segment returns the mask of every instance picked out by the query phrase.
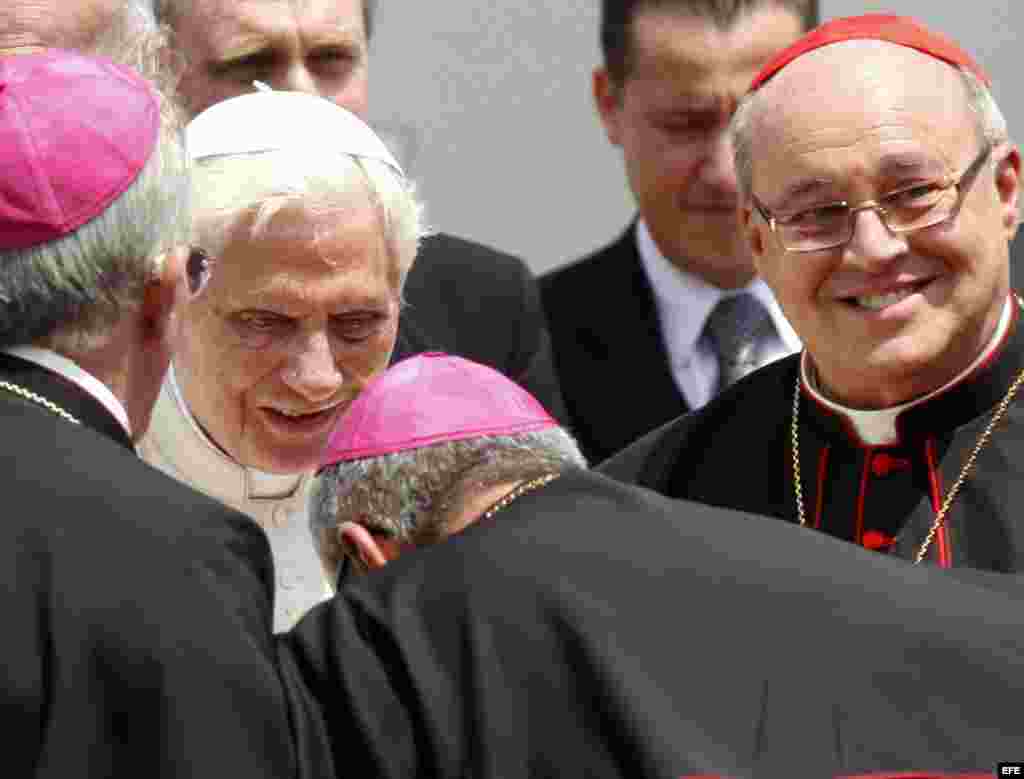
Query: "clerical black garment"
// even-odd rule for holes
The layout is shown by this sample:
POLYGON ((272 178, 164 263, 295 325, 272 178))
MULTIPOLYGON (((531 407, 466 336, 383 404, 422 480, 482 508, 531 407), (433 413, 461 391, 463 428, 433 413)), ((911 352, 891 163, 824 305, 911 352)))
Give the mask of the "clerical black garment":
POLYGON ((872 771, 989 771, 1024 745, 1024 620, 1020 612, 1022 577, 972 571, 945 572, 858 549, 817 532, 661 497, 584 471, 571 471, 440 544, 408 553, 384 568, 348 584, 334 600, 314 608, 290 634, 279 637, 283 677, 307 704, 305 727, 329 740, 339 770, 350 776, 506 779, 572 776, 671 779, 702 773, 744 779, 815 779, 872 771))
MULTIPOLYGON (((798 521, 791 428, 795 383, 801 374, 798 442, 802 492, 807 526, 878 551, 912 560, 924 542, 939 509, 1011 385, 1024 368, 1024 333, 1019 325, 1020 302, 1012 296, 993 342, 970 370, 942 390, 892 416, 893 434, 889 443, 867 442, 845 414, 839 413, 811 389, 807 360, 796 355, 755 372, 698 412, 680 418, 642 438, 600 467, 601 471, 620 480, 637 483, 673 497, 762 514, 792 522, 798 521)), ((1024 422, 1024 396, 1016 395, 967 474, 925 559, 942 567, 964 566, 1003 572, 1024 570, 1024 422)))
POLYGON ((0 551, 0 659, 1 774, 5 777, 215 779, 295 776, 298 766, 324 766, 303 775, 333 776, 330 764, 289 713, 289 700, 278 676, 271 627, 273 573, 266 538, 251 520, 187 488, 139 460, 126 430, 101 402, 64 376, 17 357, 0 353, 0 551))

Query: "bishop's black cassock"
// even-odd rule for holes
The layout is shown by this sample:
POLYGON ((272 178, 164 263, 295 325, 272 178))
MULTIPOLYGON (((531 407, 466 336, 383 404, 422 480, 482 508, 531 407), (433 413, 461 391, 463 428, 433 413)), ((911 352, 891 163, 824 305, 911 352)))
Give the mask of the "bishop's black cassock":
MULTIPOLYGON (((1021 304, 1013 295, 1004 314, 1004 333, 976 367, 944 390, 899 414, 894 425, 899 439, 891 445, 875 446, 863 442, 844 417, 811 397, 803 383, 799 411, 799 454, 806 524, 839 538, 912 560, 925 539, 940 506, 1012 383, 1024 368, 1024 329, 1019 325, 1021 304)), ((791 429, 795 383, 801 367, 800 356, 793 356, 763 368, 731 388, 698 412, 679 418, 647 435, 599 467, 607 475, 651 488, 665 495, 797 521, 791 429)), ((925 558, 942 567, 968 567, 1003 572, 1024 571, 1024 396, 1017 394, 968 474, 925 558)))
POLYGON ((247 518, 158 472, 137 457, 128 434, 111 412, 78 385, 38 364, 0 353, 0 537, 0 609, 4 633, 0 646, 0 720, 3 730, 2 776, 45 778, 157 777, 167 779, 294 777, 298 742, 292 735, 286 693, 278 677, 270 629, 274 578, 267 540, 258 527, 247 518), (79 425, 60 417, 56 407, 78 419, 79 425))
POLYGON ((990 772, 996 761, 1013 759, 1024 739, 1024 622, 1020 610, 1024 577, 971 570, 944 571, 865 551, 814 531, 666 498, 587 472, 573 470, 437 546, 417 550, 346 586, 334 600, 316 607, 280 645, 285 680, 312 697, 310 726, 327 734, 339 772, 353 776, 498 779, 569 777, 673 779, 700 774, 749 779, 820 779, 879 771, 990 772))

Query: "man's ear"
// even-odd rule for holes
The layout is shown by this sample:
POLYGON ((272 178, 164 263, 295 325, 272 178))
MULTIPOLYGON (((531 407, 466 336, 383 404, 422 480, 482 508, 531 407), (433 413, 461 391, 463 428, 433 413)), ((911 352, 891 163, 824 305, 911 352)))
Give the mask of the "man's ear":
POLYGON ((995 151, 999 156, 996 164, 994 178, 999 199, 1003 225, 1007 236, 1007 240, 1012 240, 1016 232, 1019 221, 1020 196, 1021 178, 1021 159, 1019 150, 1016 146, 1009 144, 1002 144, 995 151))
POLYGON ((600 66, 594 69, 592 76, 592 89, 595 106, 609 141, 614 145, 621 145, 621 134, 619 120, 622 96, 622 88, 615 83, 605 67, 600 66))
POLYGON ((759 263, 767 248, 765 226, 759 214, 755 213, 752 205, 748 200, 740 205, 740 229, 755 266, 759 268, 759 263))
POLYGON ((366 568, 372 570, 382 567, 391 559, 397 558, 399 551, 398 544, 383 539, 379 542, 360 524, 353 522, 343 522, 336 531, 343 549, 355 553, 366 568))
POLYGON ((186 303, 189 296, 185 279, 185 268, 189 252, 188 246, 179 246, 160 255, 155 262, 156 270, 147 285, 144 294, 141 314, 144 331, 144 338, 147 342, 168 341, 173 319, 177 311, 186 303))

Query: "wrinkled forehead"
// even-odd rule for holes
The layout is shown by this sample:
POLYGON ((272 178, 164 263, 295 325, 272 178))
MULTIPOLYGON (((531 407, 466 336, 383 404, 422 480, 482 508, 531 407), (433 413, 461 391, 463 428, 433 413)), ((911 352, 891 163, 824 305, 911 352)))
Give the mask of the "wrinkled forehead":
POLYGON ((243 234, 272 248, 312 246, 343 241, 355 223, 377 226, 383 237, 383 224, 379 210, 367 188, 357 188, 324 196, 284 196, 269 199, 262 205, 247 210, 238 222, 243 234))
POLYGON ((376 200, 367 189, 357 189, 325 195, 285 194, 270 197, 242 209, 214 214, 207 212, 196 223, 196 239, 221 255, 241 252, 247 255, 257 251, 271 260, 275 256, 307 254, 318 266, 321 260, 336 266, 341 259, 332 258, 334 254, 357 256, 356 245, 371 240, 374 245, 386 239, 384 220, 376 200))
POLYGON ((362 0, 179 0, 183 9, 187 7, 193 15, 202 17, 205 22, 214 22, 229 25, 249 25, 275 22, 314 21, 318 23, 332 23, 345 26, 362 25, 362 0))
POLYGON ((972 143, 971 131, 977 126, 961 74, 953 66, 904 46, 875 40, 855 40, 832 44, 810 52, 786 65, 754 98, 752 121, 752 154, 754 161, 772 144, 796 145, 813 144, 834 135, 833 143, 854 142, 864 134, 929 134, 936 143, 972 143))

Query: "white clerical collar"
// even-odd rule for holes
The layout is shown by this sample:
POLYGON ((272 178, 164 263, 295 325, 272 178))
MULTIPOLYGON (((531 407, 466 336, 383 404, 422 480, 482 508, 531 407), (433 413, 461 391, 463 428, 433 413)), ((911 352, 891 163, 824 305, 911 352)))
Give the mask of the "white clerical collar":
POLYGON ((1007 298, 994 334, 987 345, 971 364, 948 383, 925 395, 905 403, 890 408, 869 410, 848 408, 825 397, 818 385, 816 372, 805 350, 801 357, 801 374, 804 388, 816 401, 834 413, 847 419, 863 443, 868 446, 884 446, 898 443, 899 437, 896 422, 904 411, 921 404, 959 383, 973 373, 999 347, 1012 321, 1013 299, 1012 295, 1007 298))
POLYGON ((668 260, 657 246, 643 218, 637 220, 636 239, 640 259, 654 292, 659 309, 665 312, 671 323, 672 340, 685 352, 693 351, 702 335, 707 317, 722 298, 746 292, 754 296, 768 311, 776 332, 788 351, 795 352, 801 348, 801 341, 786 318, 767 284, 758 276, 745 287, 733 290, 723 290, 710 284, 694 274, 682 270, 668 260))
POLYGON ((52 350, 33 346, 15 346, 5 348, 0 351, 41 366, 64 377, 78 386, 96 400, 114 416, 131 439, 132 436, 130 421, 123 404, 105 384, 83 369, 72 360, 52 350))
POLYGON ((168 379, 176 404, 197 437, 207 448, 219 458, 243 470, 245 477, 246 500, 280 499, 294 497, 307 473, 291 474, 276 474, 262 471, 242 465, 226 454, 216 443, 212 441, 192 414, 180 390, 172 363, 168 370, 168 379))

